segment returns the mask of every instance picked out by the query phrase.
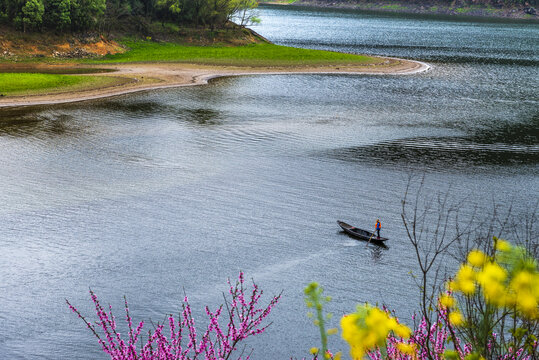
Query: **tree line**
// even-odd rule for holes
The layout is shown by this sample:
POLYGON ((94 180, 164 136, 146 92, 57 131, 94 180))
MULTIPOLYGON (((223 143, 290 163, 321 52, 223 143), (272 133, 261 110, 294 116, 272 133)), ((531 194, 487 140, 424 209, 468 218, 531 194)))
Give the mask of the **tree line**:
POLYGON ((111 29, 118 21, 132 17, 137 17, 152 21, 171 22, 186 26, 204 26, 212 29, 224 27, 227 22, 233 20, 241 26, 248 25, 258 20, 253 11, 258 5, 257 0, 0 0, 0 23, 14 27, 25 32, 34 31, 51 30, 59 32, 78 32, 111 29))
MULTIPOLYGON (((393 2, 410 3, 420 5, 432 5, 455 6, 463 6, 478 5, 498 7, 522 7, 537 6, 537 0, 394 0, 392 1, 387 1, 388 3, 393 2)), ((348 3, 352 2, 359 3, 384 3, 384 0, 318 0, 318 2, 337 3, 348 3)))

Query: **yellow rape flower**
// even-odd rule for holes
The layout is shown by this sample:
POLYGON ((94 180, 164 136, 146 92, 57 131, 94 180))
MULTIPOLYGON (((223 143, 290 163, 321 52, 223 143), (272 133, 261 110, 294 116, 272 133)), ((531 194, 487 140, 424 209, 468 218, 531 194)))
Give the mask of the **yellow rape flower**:
POLYGON ((483 267, 482 271, 478 273, 477 278, 478 283, 482 286, 484 298, 490 303, 499 306, 505 306, 507 303, 508 293, 503 281, 507 278, 507 271, 496 263, 490 262, 483 267))
POLYGON ((482 270, 477 276, 478 282, 482 285, 488 284, 491 282, 495 282, 502 283, 507 277, 507 271, 498 264, 494 262, 491 262, 486 264, 482 270))
POLYGON ((402 338, 408 338, 411 334, 411 329, 406 326, 402 324, 397 324, 397 325, 393 330, 396 335, 402 338))
POLYGON ((342 336, 350 345, 350 353, 353 359, 360 359, 369 351, 378 346, 383 346, 390 331, 392 331, 398 336, 408 338, 412 332, 407 326, 400 324, 386 312, 376 307, 372 307, 367 304, 362 307, 358 307, 358 312, 344 316, 341 320, 342 336))
POLYGON ((312 347, 310 350, 310 354, 314 355, 318 353, 319 349, 316 347, 312 347))
POLYGON ((370 335, 374 335, 368 338, 369 342, 367 344, 371 345, 376 345, 381 342, 385 340, 393 324, 387 314, 383 311, 377 308, 371 308, 368 313, 367 317, 365 319, 365 323, 370 331, 370 335))
POLYGON ((358 314, 350 314, 342 317, 341 320, 341 328, 342 330, 341 335, 344 340, 347 341, 350 346, 350 354, 353 359, 361 359, 367 350, 364 341, 365 338, 368 334, 368 332, 358 326, 359 316, 358 314))
POLYGON ((454 280, 450 280, 446 282, 446 289, 451 292, 459 291, 458 287, 454 280))
POLYGON ((529 271, 519 271, 513 278, 510 283, 510 289, 514 292, 515 304, 520 312, 526 317, 532 319, 539 318, 538 306, 539 300, 539 274, 533 273, 529 271))
MULTIPOLYGON (((385 312, 383 312, 387 320, 386 320, 389 330, 393 330, 399 325, 396 320, 395 318, 391 317, 385 312)), ((379 310, 380 311, 382 312, 383 311, 379 310)))
POLYGON ((456 275, 454 282, 454 287, 466 295, 472 295, 475 291, 475 281, 476 273, 474 269, 469 265, 463 263, 460 268, 456 275))
POLYGON ((533 294, 538 301, 539 301, 539 273, 536 271, 533 275, 531 282, 530 289, 531 289, 533 294))
POLYGON ((451 324, 458 327, 464 324, 464 319, 461 313, 457 311, 452 311, 454 312, 450 312, 448 317, 451 324))
POLYGON ((532 319, 539 319, 538 303, 537 299, 530 294, 523 294, 517 297, 517 306, 520 312, 526 317, 532 319))
POLYGON ((467 259, 469 264, 475 267, 479 267, 483 266, 487 259, 487 255, 481 251, 476 249, 469 252, 467 259))
POLYGON ((511 305, 515 301, 507 294, 507 290, 502 284, 498 283, 491 283, 483 288, 483 295, 486 300, 491 304, 500 307, 511 305))
POLYGON ((415 345, 413 344, 398 343, 397 342, 396 347, 401 353, 409 355, 415 355, 416 349, 415 345))
POLYGON ((342 335, 347 341, 347 337, 351 338, 355 337, 355 333, 359 330, 359 326, 357 324, 358 319, 359 321, 359 316, 356 314, 347 314, 342 317, 340 323, 342 330, 342 335))
POLYGON ((513 278, 510 285, 513 290, 517 293, 526 292, 532 292, 533 289, 539 286, 538 282, 537 275, 532 273, 528 271, 519 271, 513 278))
POLYGON ((495 249, 502 252, 506 252, 511 250, 511 244, 507 241, 501 239, 495 238, 495 249))
POLYGON ((439 300, 441 305, 447 308, 452 308, 456 306, 456 299, 453 297, 447 294, 444 294, 440 296, 439 300))

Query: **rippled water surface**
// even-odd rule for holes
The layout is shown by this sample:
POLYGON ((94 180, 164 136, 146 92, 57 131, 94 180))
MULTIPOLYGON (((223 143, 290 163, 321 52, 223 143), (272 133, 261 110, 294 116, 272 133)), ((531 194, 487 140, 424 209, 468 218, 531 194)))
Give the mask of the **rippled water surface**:
POLYGON ((307 319, 301 291, 307 283, 316 279, 334 298, 331 309, 337 316, 352 309, 357 301, 384 302, 409 321, 416 291, 408 273, 416 264, 401 221, 401 203, 410 173, 426 176, 425 195, 449 192, 450 201, 462 201, 461 218, 485 219, 495 203, 503 211, 529 215, 537 208, 539 150, 538 25, 525 23, 456 21, 440 18, 402 17, 335 11, 265 7, 261 9, 262 24, 255 30, 279 44, 424 59, 434 65, 428 73, 408 76, 333 76, 311 75, 248 76, 215 80, 207 86, 155 91, 74 105, 0 110, 0 229, 0 359, 104 359, 94 339, 63 302, 66 297, 90 315, 89 286, 121 313, 122 295, 128 296, 135 318, 159 322, 166 313, 177 311, 185 289, 200 316, 203 304, 219 304, 226 279, 243 270, 269 293, 285 292, 272 318, 274 322, 268 333, 252 341, 254 359, 284 359, 304 356, 316 342, 316 330, 307 319), (341 219, 370 229, 378 217, 383 223, 382 233, 390 239, 387 250, 356 241, 339 232, 335 220, 341 219))

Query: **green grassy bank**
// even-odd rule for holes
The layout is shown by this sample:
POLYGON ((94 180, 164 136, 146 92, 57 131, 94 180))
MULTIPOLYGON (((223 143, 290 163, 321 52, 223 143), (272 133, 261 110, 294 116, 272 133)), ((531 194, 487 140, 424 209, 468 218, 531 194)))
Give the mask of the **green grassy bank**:
POLYGON ((236 46, 201 46, 183 45, 172 43, 159 43, 148 41, 126 41, 122 43, 131 50, 123 54, 107 55, 103 59, 89 61, 93 63, 118 63, 141 62, 173 62, 208 65, 266 67, 347 65, 374 63, 379 63, 381 59, 365 56, 348 54, 326 51, 294 48, 265 43, 236 46))
MULTIPOLYGON (((35 71, 13 71, 6 62, 0 63, 0 94, 5 96, 41 94, 65 91, 74 91, 90 88, 102 87, 119 82, 118 78, 98 76, 82 76, 45 73, 53 70, 47 70, 45 65, 52 64, 58 66, 60 62, 67 64, 65 73, 73 73, 69 66, 81 64, 90 64, 94 65, 115 63, 158 62, 181 63, 200 65, 227 66, 245 67, 286 68, 334 66, 346 66, 376 64, 381 64, 380 58, 318 50, 301 49, 262 43, 238 46, 198 46, 164 42, 140 41, 122 41, 123 45, 130 49, 126 52, 99 58, 83 59, 31 58, 27 57, 19 61, 27 68, 35 64, 35 71)), ((103 71, 96 68, 96 72, 103 71)), ((12 63, 13 69, 16 64, 12 63)))
POLYGON ((0 73, 0 94, 4 96, 25 95, 31 95, 41 93, 52 93, 62 91, 78 91, 91 88, 110 85, 118 82, 118 79, 109 77, 97 76, 77 76, 33 73, 0 73))

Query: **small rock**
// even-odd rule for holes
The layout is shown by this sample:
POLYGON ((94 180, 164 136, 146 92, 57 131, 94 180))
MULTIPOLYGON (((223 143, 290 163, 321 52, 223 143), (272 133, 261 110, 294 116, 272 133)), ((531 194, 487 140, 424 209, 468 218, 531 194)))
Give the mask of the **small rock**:
POLYGON ((53 51, 52 55, 53 57, 70 58, 84 58, 93 57, 96 55, 94 54, 89 52, 84 49, 80 48, 75 48, 74 50, 66 52, 63 52, 53 51))

